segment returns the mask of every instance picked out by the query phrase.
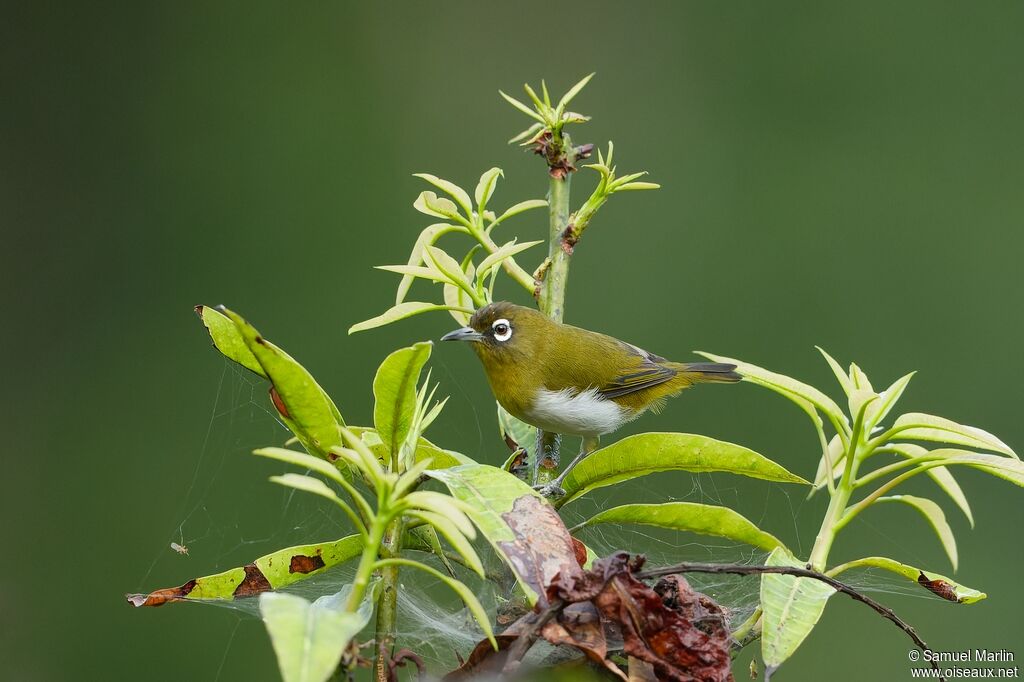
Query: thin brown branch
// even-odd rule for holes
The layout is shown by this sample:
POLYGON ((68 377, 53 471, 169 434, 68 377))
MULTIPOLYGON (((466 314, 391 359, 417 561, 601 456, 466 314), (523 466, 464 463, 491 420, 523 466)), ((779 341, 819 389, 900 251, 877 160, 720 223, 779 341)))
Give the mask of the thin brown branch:
MULTIPOLYGON (((643 571, 636 574, 638 578, 652 578, 681 573, 701 573, 742 575, 769 574, 780 574, 813 579, 823 582, 836 590, 868 606, 906 633, 923 652, 929 651, 927 644, 922 640, 911 625, 895 614, 893 610, 858 591, 850 586, 820 572, 801 567, 730 564, 695 563, 684 562, 670 566, 643 571)), ((937 662, 930 661, 933 669, 938 670, 937 662)), ((946 681, 940 675, 939 680, 946 681)))
POLYGON ((561 599, 555 599, 541 612, 535 617, 526 631, 519 635, 509 648, 505 663, 502 669, 502 675, 509 675, 515 672, 518 668, 526 654, 535 642, 545 625, 563 609, 566 605, 561 599))

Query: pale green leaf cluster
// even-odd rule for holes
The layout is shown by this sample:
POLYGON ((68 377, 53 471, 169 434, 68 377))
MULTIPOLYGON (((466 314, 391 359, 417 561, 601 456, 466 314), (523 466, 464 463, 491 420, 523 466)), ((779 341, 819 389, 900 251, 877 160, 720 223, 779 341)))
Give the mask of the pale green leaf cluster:
POLYGON ((609 140, 607 157, 598 149, 598 163, 584 166, 599 173, 599 182, 581 208, 570 217, 570 225, 567 237, 572 241, 578 240, 589 225, 594 216, 612 194, 623 191, 651 190, 660 188, 660 184, 638 180, 648 173, 644 171, 631 173, 621 176, 616 176, 616 168, 613 162, 614 144, 609 140))
MULTIPOLYGON (((919 513, 936 534, 955 572, 959 563, 955 534, 938 502, 925 497, 895 493, 904 482, 922 473, 927 474, 973 525, 973 517, 967 497, 949 469, 965 465, 1024 487, 1024 465, 1008 445, 987 431, 933 415, 918 413, 897 414, 894 410, 909 384, 914 373, 905 374, 882 391, 875 390, 866 373, 854 363, 846 369, 828 353, 818 348, 845 394, 845 409, 821 391, 802 382, 746 362, 707 353, 701 354, 715 361, 733 363, 745 381, 763 386, 790 399, 812 419, 821 450, 812 492, 827 488, 831 500, 808 563, 815 570, 826 571, 829 552, 838 533, 861 513, 880 502, 900 503, 919 513), (939 443, 938 447, 930 450, 921 443, 939 443)), ((769 670, 781 664, 811 632, 829 593, 804 579, 766 574, 762 579, 762 651, 769 670)), ((917 569, 885 557, 871 557, 842 564, 828 572, 831 576, 853 568, 879 568, 897 573, 950 600, 967 604, 983 599, 985 594, 958 584, 929 570, 917 569)), ((797 561, 774 552, 772 561, 797 561)))
POLYGON ((481 175, 471 199, 467 191, 452 182, 427 173, 415 174, 448 196, 440 196, 433 190, 423 191, 414 202, 414 208, 424 214, 445 221, 429 225, 420 232, 406 264, 377 266, 383 270, 401 275, 394 306, 380 315, 352 326, 349 333, 367 330, 426 312, 446 310, 461 324, 466 324, 474 310, 492 301, 497 274, 503 271, 531 294, 535 285, 533 277, 516 262, 516 256, 541 242, 533 241, 519 243, 514 239, 500 244, 494 240, 493 230, 504 221, 523 212, 547 206, 546 200, 530 200, 514 204, 498 216, 488 208, 498 180, 503 174, 501 168, 492 168, 481 175), (405 300, 416 279, 442 285, 442 303, 405 300), (473 241, 471 248, 459 260, 438 245, 440 238, 451 233, 466 235, 473 241), (484 255, 480 263, 473 263, 478 251, 484 255))
POLYGON ((596 74, 591 73, 580 80, 563 95, 557 103, 553 104, 545 81, 541 81, 541 91, 540 95, 528 84, 524 84, 524 90, 530 101, 529 105, 499 90, 500 95, 511 105, 535 121, 530 126, 509 140, 509 144, 520 142, 530 144, 547 131, 557 137, 561 135, 562 128, 567 124, 587 122, 591 117, 570 111, 566 108, 596 74))

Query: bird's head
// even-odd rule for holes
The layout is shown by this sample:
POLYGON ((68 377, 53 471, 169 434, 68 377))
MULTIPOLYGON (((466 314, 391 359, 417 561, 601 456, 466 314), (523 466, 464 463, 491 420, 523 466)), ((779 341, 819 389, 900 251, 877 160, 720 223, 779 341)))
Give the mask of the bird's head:
POLYGON ((471 318, 468 326, 453 331, 443 336, 441 340, 471 341, 474 349, 486 367, 538 356, 540 347, 543 343, 547 326, 554 324, 541 313, 532 309, 506 302, 496 302, 478 309, 471 318))

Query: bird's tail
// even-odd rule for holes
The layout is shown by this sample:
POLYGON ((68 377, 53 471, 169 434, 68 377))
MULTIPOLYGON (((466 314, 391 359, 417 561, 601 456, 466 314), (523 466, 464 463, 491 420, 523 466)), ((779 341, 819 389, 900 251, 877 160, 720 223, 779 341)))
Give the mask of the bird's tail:
POLYGON ((736 372, 736 364, 718 363, 697 362, 699 363, 681 363, 681 371, 694 383, 733 383, 741 380, 742 376, 736 372))

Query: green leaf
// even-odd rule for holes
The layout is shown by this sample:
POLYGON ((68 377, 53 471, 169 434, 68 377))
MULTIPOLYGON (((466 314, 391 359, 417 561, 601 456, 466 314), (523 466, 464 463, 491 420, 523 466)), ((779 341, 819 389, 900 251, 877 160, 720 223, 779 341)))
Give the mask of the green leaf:
POLYGON ((856 568, 878 568, 895 573, 921 585, 938 596, 957 603, 971 604, 987 598, 986 594, 972 588, 966 587, 945 576, 904 564, 886 557, 867 557, 845 563, 830 570, 827 575, 834 577, 848 570, 856 568))
POLYGON ((953 449, 938 449, 929 451, 929 457, 934 457, 935 461, 922 463, 919 467, 929 469, 937 466, 958 465, 970 466, 1024 487, 1024 463, 1019 460, 995 455, 981 454, 968 451, 953 449))
POLYGON ((454 579, 427 565, 414 560, 397 559, 383 559, 376 562, 376 566, 398 565, 416 568, 429 574, 449 587, 461 598, 482 629, 496 651, 498 647, 487 613, 471 589, 461 581, 454 579))
POLYGON ((451 219, 461 222, 465 219, 459 213, 458 209, 455 203, 445 198, 439 198, 433 191, 422 191, 414 202, 413 207, 422 213, 435 217, 451 219))
POLYGON ((863 410, 862 428, 865 433, 869 433, 873 421, 872 416, 876 410, 880 399, 878 395, 872 391, 865 389, 855 388, 849 396, 848 402, 851 415, 860 416, 863 410))
MULTIPOLYGON (((966 496, 950 471, 944 467, 939 466, 926 469, 926 474, 948 495, 961 510, 967 518, 972 528, 974 527, 974 521, 972 511, 966 496)), ((923 447, 913 444, 891 444, 887 447, 894 452, 907 458, 914 458, 927 455, 928 451, 923 447)))
POLYGON ((547 207, 548 204, 546 200, 533 199, 535 200, 527 200, 513 205, 492 222, 491 227, 509 218, 529 210, 537 208, 547 207))
MULTIPOLYGON (((844 472, 846 451, 840 438, 837 433, 828 443, 829 460, 832 465, 832 474, 833 480, 838 479, 844 472)), ((827 485, 826 461, 824 457, 820 458, 818 467, 814 481, 813 490, 816 491, 827 485)))
POLYGON ((434 527, 428 524, 424 524, 410 528, 403 535, 403 541, 402 548, 406 550, 421 551, 435 556, 442 564, 449 575, 456 576, 455 571, 445 551, 440 542, 439 537, 434 527))
POLYGON ((649 182, 628 182, 614 187, 614 192, 630 191, 651 190, 660 189, 661 185, 657 183, 649 182))
POLYGON ((501 168, 494 167, 481 175, 480 179, 475 189, 474 196, 477 206, 478 213, 482 214, 493 193, 497 180, 499 176, 503 177, 503 172, 501 168))
POLYGON ((796 396, 808 401, 829 416, 834 423, 845 425, 849 430, 849 423, 841 408, 829 397, 817 389, 794 379, 739 360, 699 351, 696 353, 716 362, 730 363, 737 365, 737 372, 743 375, 744 379, 765 387, 791 399, 796 396))
MULTIPOLYGON (((432 245, 443 235, 453 231, 466 232, 465 227, 444 223, 435 223, 425 228, 417 238, 408 261, 408 266, 413 267, 421 265, 424 261, 424 253, 426 246, 432 245)), ((395 302, 397 306, 403 302, 413 282, 414 275, 405 274, 398 287, 395 302)))
POLYGON ((509 414, 498 402, 497 409, 500 436, 506 440, 511 439, 519 447, 531 453, 536 447, 537 429, 509 414))
POLYGON ((375 269, 400 274, 406 277, 417 278, 423 279, 434 282, 448 282, 448 278, 438 270, 432 267, 401 265, 383 265, 381 266, 375 266, 375 269))
POLYGON ((538 244, 543 243, 540 241, 533 241, 516 244, 514 240, 505 244, 489 255, 481 262, 477 270, 477 276, 481 281, 486 277, 490 270, 501 265, 504 260, 511 258, 520 253, 538 244))
POLYGON ((460 187, 456 184, 427 173, 415 173, 414 176, 425 180, 431 184, 452 196, 465 213, 467 217, 472 216, 472 204, 469 195, 460 187))
POLYGON ((449 307, 449 311, 454 320, 461 326, 468 326, 472 314, 464 311, 473 309, 473 303, 469 298, 468 294, 461 288, 446 281, 443 286, 443 293, 445 304, 449 307))
POLYGON ((853 392, 854 388, 848 375, 838 362, 820 346, 814 346, 825 359, 830 368, 843 389, 844 393, 848 396, 853 392))
POLYGON ((564 112, 565 108, 575 97, 589 82, 596 73, 591 73, 583 78, 565 93, 559 102, 556 108, 556 112, 559 117, 564 112))
POLYGON ((908 413, 900 416, 890 430, 891 437, 898 435, 902 439, 934 441, 998 452, 1019 459, 1014 451, 1006 444, 992 434, 979 428, 962 425, 947 419, 922 413, 908 413))
POLYGON ((543 117, 538 113, 525 104, 514 98, 499 90, 499 94, 514 107, 523 113, 536 120, 546 127, 547 123, 543 117))
POLYGON ((481 577, 485 577, 484 569, 481 561, 468 538, 462 533, 452 521, 438 513, 424 510, 410 511, 410 515, 418 518, 429 524, 440 533, 463 559, 463 564, 475 572, 481 577))
MULTIPOLYGON (((421 437, 418 442, 414 458, 417 462, 427 459, 432 460, 429 469, 442 469, 463 464, 476 463, 467 456, 457 452, 440 448, 426 439, 421 437)), ((374 429, 365 427, 349 427, 349 430, 358 435, 363 443, 373 452, 379 462, 385 462, 389 456, 388 450, 374 429)))
POLYGON ((207 329, 215 346, 223 355, 260 376, 267 378, 266 373, 246 344, 244 339, 235 324, 227 316, 208 306, 199 305, 194 308, 207 329))
POLYGON ((365 532, 365 527, 356 512, 319 478, 292 473, 288 473, 278 476, 272 476, 269 480, 275 483, 320 496, 332 502, 342 509, 358 529, 365 532))
POLYGON ((432 343, 428 341, 394 351, 382 362, 377 371, 373 383, 373 393, 375 398, 374 415, 374 422, 377 434, 391 455, 397 454, 408 436, 416 403, 416 391, 422 369, 431 354, 432 343))
POLYGON ((898 402, 910 381, 917 372, 910 372, 897 380, 888 388, 880 394, 881 400, 872 416, 872 426, 881 422, 898 402))
POLYGON ((245 567, 237 567, 215 574, 196 578, 179 587, 161 589, 145 595, 128 595, 129 601, 136 606, 158 606, 173 601, 218 600, 229 601, 236 598, 252 596, 268 589, 278 589, 321 573, 345 561, 359 556, 363 548, 363 539, 358 535, 351 535, 336 541, 300 545, 281 549, 261 557, 245 567))
POLYGON ((535 123, 515 136, 508 140, 507 144, 511 144, 525 140, 530 141, 540 132, 545 129, 545 125, 542 123, 535 123))
POLYGON ((405 496, 404 500, 409 506, 438 514, 447 518, 465 535, 471 539, 475 539, 476 535, 473 524, 468 516, 469 509, 458 498, 434 491, 416 490, 405 496))
MULTIPOLYGON (((766 573, 761 576, 762 638, 762 657, 766 667, 766 678, 793 654, 814 628, 821 616, 827 601, 834 592, 833 588, 818 580, 787 575, 766 573)), ((784 548, 773 550, 764 565, 804 567, 804 563, 798 560, 784 548)))
POLYGON ((863 390, 874 393, 873 387, 867 376, 857 364, 851 362, 849 373, 851 381, 855 389, 863 390))
POLYGON ((745 447, 699 435, 678 433, 645 433, 630 436, 592 453, 573 468, 561 484, 567 495, 558 502, 565 504, 595 489, 656 472, 679 470, 694 472, 727 472, 770 481, 807 484, 807 481, 761 455, 745 447))
MULTIPOLYGON (((424 302, 404 302, 394 306, 378 316, 353 325, 348 331, 349 334, 364 331, 382 326, 423 313, 440 310, 444 311, 460 309, 453 306, 436 304, 424 302)), ((462 312, 473 313, 472 309, 467 309, 462 312)))
POLYGON ((524 91, 528 94, 537 111, 545 111, 549 108, 528 83, 524 84, 524 91))
POLYGON ((565 577, 579 571, 571 538, 554 508, 526 483, 499 468, 478 464, 470 464, 426 473, 447 486, 452 495, 467 505, 469 516, 486 539, 512 570, 531 605, 544 598, 544 593, 553 578, 560 573, 565 577))
POLYGON ((344 478, 333 464, 320 458, 301 452, 284 448, 270 447, 255 450, 254 454, 308 469, 334 481, 344 482, 344 478))
POLYGON ((437 247, 427 245, 426 250, 427 257, 437 269, 447 276, 450 282, 454 284, 461 284, 466 288, 472 287, 471 286, 459 262, 454 259, 445 251, 437 247))
POLYGON ((349 642, 366 626, 372 614, 372 602, 366 600, 357 613, 344 612, 338 608, 336 595, 321 598, 312 603, 298 595, 290 594, 266 593, 260 596, 260 611, 272 643, 284 682, 325 682, 333 675, 349 642))
POLYGON ((955 572, 958 565, 958 557, 955 537, 940 506, 930 499, 908 495, 892 495, 878 498, 877 502, 901 502, 918 510, 933 528, 939 538, 955 572))
POLYGON ((268 341, 239 315, 227 309, 221 311, 234 322, 246 345, 263 369, 279 399, 274 401, 283 420, 310 453, 325 457, 331 447, 341 443, 340 428, 344 426, 340 413, 334 403, 306 369, 285 352, 268 341))
POLYGON ((733 510, 725 507, 685 502, 670 502, 659 504, 629 504, 611 508, 596 514, 576 528, 603 523, 630 523, 647 525, 720 537, 741 542, 769 551, 785 546, 779 539, 761 530, 746 518, 733 510))

